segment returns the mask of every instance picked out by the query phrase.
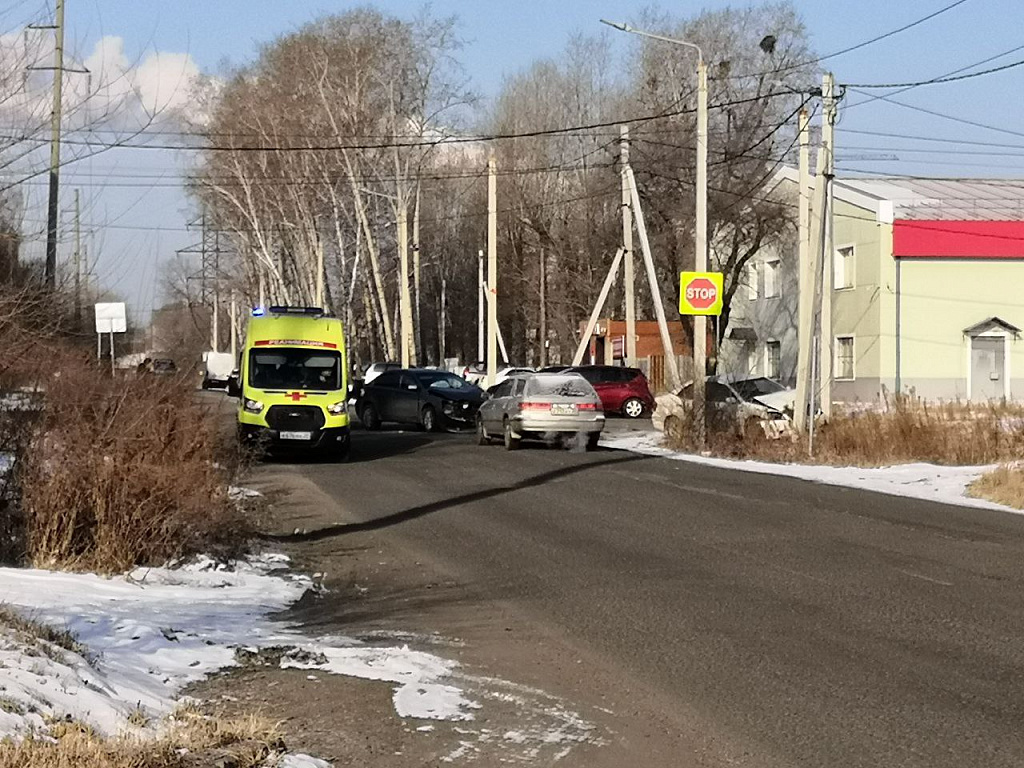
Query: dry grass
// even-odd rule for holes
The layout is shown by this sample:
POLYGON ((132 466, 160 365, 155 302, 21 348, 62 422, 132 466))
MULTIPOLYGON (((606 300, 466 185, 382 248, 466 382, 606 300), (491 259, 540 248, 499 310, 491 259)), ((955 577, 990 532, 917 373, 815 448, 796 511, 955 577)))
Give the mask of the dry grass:
POLYGON ((969 486, 968 491, 973 496, 1020 509, 1024 509, 1024 467, 1018 462, 1007 465, 1003 465, 981 477, 969 486))
POLYGON ((51 728, 50 738, 29 738, 19 742, 8 740, 0 742, 0 768, 208 768, 215 765, 230 765, 236 768, 256 768, 263 765, 283 748, 281 736, 275 724, 259 716, 236 718, 205 717, 191 713, 179 714, 169 720, 159 737, 150 739, 126 736, 109 739, 101 736, 87 726, 77 722, 59 723, 51 728))
POLYGON ((25 559, 38 567, 118 573, 138 565, 158 565, 199 551, 227 557, 239 554, 253 532, 248 518, 227 497, 226 455, 220 451, 215 421, 195 399, 192 389, 183 381, 154 376, 113 378, 97 370, 88 360, 66 359, 46 384, 46 402, 18 468, 25 559))
MULTIPOLYGON (((1024 458, 1024 408, 1007 404, 981 404, 949 403, 934 405, 912 397, 892 398, 881 410, 853 410, 837 414, 816 433, 814 456, 810 457, 806 439, 768 441, 758 430, 741 437, 732 423, 712 424, 707 447, 715 455, 778 462, 821 463, 845 466, 884 466, 918 461, 946 465, 982 465, 1024 458)), ((669 440, 673 448, 692 451, 694 447, 686 437, 681 440, 669 440)))
POLYGON ((17 639, 29 646, 39 648, 50 655, 53 647, 66 650, 84 657, 88 657, 88 649, 79 642, 73 633, 66 629, 61 629, 29 618, 8 605, 0 604, 0 625, 13 633, 17 639))

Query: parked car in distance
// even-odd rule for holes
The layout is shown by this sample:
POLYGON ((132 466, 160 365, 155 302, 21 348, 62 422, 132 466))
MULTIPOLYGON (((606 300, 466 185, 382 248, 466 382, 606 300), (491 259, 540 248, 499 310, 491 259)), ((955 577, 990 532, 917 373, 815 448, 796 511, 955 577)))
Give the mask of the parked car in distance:
POLYGON ((575 366, 564 369, 568 372, 576 372, 583 376, 593 387, 601 399, 605 412, 610 413, 618 413, 629 418, 639 418, 652 412, 655 406, 655 400, 650 391, 646 377, 640 369, 615 366, 593 365, 595 366, 575 366))
POLYGON ((454 374, 439 370, 412 369, 387 370, 364 386, 359 403, 359 416, 365 428, 376 431, 385 422, 418 425, 426 431, 433 431, 446 427, 473 427, 478 408, 485 398, 483 390, 454 374))
POLYGON ((151 372, 157 375, 173 375, 177 373, 178 369, 173 359, 163 359, 159 358, 152 360, 151 366, 151 372))
MULTIPOLYGON (((716 377, 708 377, 705 383, 705 399, 710 409, 709 424, 720 429, 734 429, 741 437, 756 433, 755 428, 771 439, 792 435, 792 416, 796 391, 766 377, 757 377, 732 381, 716 377)), ((692 408, 693 382, 688 382, 679 392, 660 395, 656 398, 657 404, 652 420, 654 427, 677 439, 681 437, 692 408)))
POLYGON ((401 364, 396 362, 377 362, 369 365, 364 371, 362 379, 363 384, 367 384, 371 382, 386 371, 397 370, 401 369, 401 364))
POLYGON ((478 443, 485 446, 493 439, 502 439, 507 450, 517 449, 522 440, 551 440, 573 438, 584 440, 587 451, 595 448, 605 423, 605 418, 600 398, 591 385, 578 373, 530 373, 513 376, 488 390, 488 398, 480 407, 476 420, 478 443))

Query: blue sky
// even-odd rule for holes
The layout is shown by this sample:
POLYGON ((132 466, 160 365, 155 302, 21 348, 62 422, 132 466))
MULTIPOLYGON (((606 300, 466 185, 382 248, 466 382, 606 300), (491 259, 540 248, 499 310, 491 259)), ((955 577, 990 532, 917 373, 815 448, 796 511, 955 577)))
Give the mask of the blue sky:
MULTIPOLYGON (((879 102, 855 106, 863 97, 850 93, 841 119, 838 150, 850 167, 927 175, 1024 176, 1024 157, 959 154, 965 150, 986 151, 986 147, 947 145, 948 155, 906 153, 906 147, 935 148, 937 143, 907 142, 844 132, 852 129, 1021 145, 1024 156, 1024 126, 1018 94, 1024 79, 1023 68, 962 83, 919 88, 895 98, 917 106, 1021 132, 1020 136, 976 128, 879 102), (899 162, 859 163, 864 151, 854 147, 879 147, 900 157, 899 162)), ((243 64, 255 54, 259 45, 324 13, 339 12, 360 4, 269 0, 174 0, 66 0, 70 47, 85 57, 102 36, 121 36, 129 60, 141 59, 155 51, 188 54, 204 72, 218 73, 226 62, 243 64)), ((73 188, 81 188, 90 231, 102 223, 112 224, 99 234, 94 248, 101 252, 101 279, 124 293, 141 315, 159 298, 157 263, 195 238, 184 230, 188 205, 178 189, 102 188, 104 173, 122 175, 162 172, 173 182, 180 160, 171 154, 123 150, 95 158, 67 172, 63 207, 70 208, 73 188)), ((493 95, 504 76, 527 66, 535 58, 557 55, 574 32, 600 32, 599 17, 630 21, 651 3, 632 0, 436 0, 434 13, 458 15, 466 45, 460 56, 476 87, 485 97, 493 95)), ((935 77, 1024 44, 1024 31, 1017 22, 1020 0, 968 0, 960 6, 920 26, 879 43, 828 61, 840 82, 901 82, 935 77)), ((831 0, 796 0, 818 53, 830 53, 895 28, 949 4, 953 0, 864 0, 842 3, 831 0)), ((7 27, 44 13, 45 4, 23 0, 6 16, 7 27)), ((663 2, 661 6, 682 15, 738 4, 714 0, 703 3, 663 2)), ((418 2, 378 0, 369 4, 400 16, 412 16, 422 5, 418 2)), ((1024 58, 1024 49, 987 64, 991 67, 1024 58)), ((41 220, 42 208, 33 208, 26 218, 41 220)), ((29 202, 34 206, 42 199, 36 186, 29 202)))

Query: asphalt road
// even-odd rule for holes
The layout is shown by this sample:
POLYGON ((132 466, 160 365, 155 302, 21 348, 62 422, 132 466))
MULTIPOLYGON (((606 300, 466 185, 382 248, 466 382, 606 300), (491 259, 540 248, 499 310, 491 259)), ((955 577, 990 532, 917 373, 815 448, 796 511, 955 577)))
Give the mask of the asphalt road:
POLYGON ((313 465, 296 467, 361 521, 312 534, 318 540, 369 530, 430 554, 486 590, 488 598, 522 606, 631 679, 656 691, 666 707, 692 712, 735 740, 754 765, 833 766, 1024 766, 1024 516, 952 507, 611 451, 583 454, 532 447, 511 454, 498 447, 477 447, 470 436, 358 432, 351 463, 338 468, 313 465))

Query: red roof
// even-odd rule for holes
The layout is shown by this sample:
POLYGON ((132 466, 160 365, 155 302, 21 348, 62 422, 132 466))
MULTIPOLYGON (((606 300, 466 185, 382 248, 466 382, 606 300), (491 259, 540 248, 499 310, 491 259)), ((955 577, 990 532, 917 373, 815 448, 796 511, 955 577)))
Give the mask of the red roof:
POLYGON ((899 258, 1024 259, 1024 221, 910 220, 897 219, 893 226, 893 256, 899 258))

